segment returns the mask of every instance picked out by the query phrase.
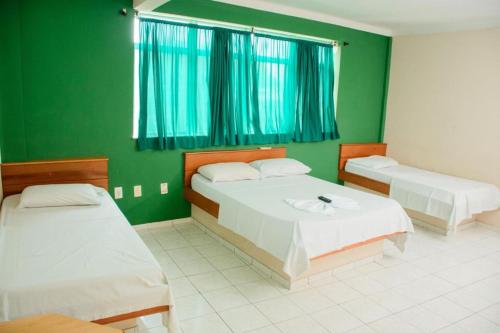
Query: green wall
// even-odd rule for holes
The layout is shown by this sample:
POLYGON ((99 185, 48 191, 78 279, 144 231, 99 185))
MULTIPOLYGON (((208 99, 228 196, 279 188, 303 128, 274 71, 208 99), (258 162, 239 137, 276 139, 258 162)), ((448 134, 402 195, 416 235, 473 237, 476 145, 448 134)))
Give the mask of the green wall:
MULTIPOLYGON (((66 157, 105 155, 110 157, 110 186, 124 186, 124 198, 116 202, 133 224, 190 216, 189 206, 182 197, 182 150, 138 152, 132 137, 133 75, 132 15, 125 17, 118 15, 119 8, 127 7, 132 14, 131 0, 12 0, 8 2, 8 10, 2 12, 2 69, 0 73, 1 146, 3 162, 66 157), (132 185, 143 184, 143 198, 133 198, 132 185), (169 183, 169 195, 159 195, 159 184, 162 180, 169 183)), ((341 140, 318 143, 287 145, 290 156, 301 160, 312 167, 315 176, 336 182, 338 146, 339 142, 366 142, 379 140, 383 118, 386 68, 390 38, 327 24, 203 0, 174 0, 159 8, 160 11, 226 21, 348 41, 351 45, 343 49, 337 114, 341 140)))
POLYGON ((20 34, 19 7, 17 1, 6 1, 2 6, 0 12, 0 20, 1 24, 0 33, 0 143, 3 157, 8 156, 14 160, 24 156, 26 150, 25 145, 24 119, 22 106, 21 63, 22 60, 20 48, 20 34))

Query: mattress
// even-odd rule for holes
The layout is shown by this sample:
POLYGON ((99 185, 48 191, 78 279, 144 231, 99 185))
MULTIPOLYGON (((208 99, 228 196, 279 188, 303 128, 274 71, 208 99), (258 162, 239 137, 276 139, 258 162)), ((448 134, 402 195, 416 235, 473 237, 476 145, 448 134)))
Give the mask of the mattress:
POLYGON ((495 185, 447 175, 429 171, 404 165, 384 168, 376 170, 354 164, 348 161, 345 168, 347 172, 363 176, 383 183, 390 184, 390 197, 396 200, 405 208, 412 209, 447 221, 449 230, 455 230, 457 225, 462 221, 471 218, 476 214, 500 208, 500 192, 495 185))
MULTIPOLYGON (((0 216, 0 321, 11 320, 21 317, 51 312, 63 314, 90 321, 172 303, 170 290, 161 268, 149 250, 125 218, 107 192, 102 190, 102 204, 98 206, 78 206, 35 208, 17 208, 20 195, 10 196, 4 199, 0 216)), ((176 324, 172 318, 171 331, 176 331, 176 324)))
MULTIPOLYGON (((311 259, 369 239, 401 232, 414 231, 411 221, 403 209, 396 201, 345 187, 306 175, 267 178, 263 179, 213 183, 196 173, 192 178, 191 185, 194 190, 219 204, 219 214, 218 223, 249 240, 258 247, 284 262, 283 271, 293 278, 308 270, 311 259), (285 203, 285 199, 309 200, 326 193, 352 198, 360 204, 360 210, 337 209, 333 216, 307 212, 296 209, 285 203)), ((405 234, 401 234, 396 241, 404 243, 405 234)))

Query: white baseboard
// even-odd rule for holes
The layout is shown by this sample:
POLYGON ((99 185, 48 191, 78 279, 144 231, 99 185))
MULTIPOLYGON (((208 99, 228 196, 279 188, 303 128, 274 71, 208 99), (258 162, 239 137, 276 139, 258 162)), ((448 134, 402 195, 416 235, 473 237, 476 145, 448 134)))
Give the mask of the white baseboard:
POLYGON ((133 225, 134 229, 137 230, 143 230, 159 228, 169 226, 171 226, 175 224, 179 224, 193 222, 193 219, 190 217, 185 217, 187 218, 182 218, 170 220, 154 222, 141 224, 137 225, 133 225))
POLYGON ((500 226, 498 226, 485 222, 480 221, 476 221, 477 225, 479 225, 491 230, 498 232, 500 232, 500 226))
POLYGON ((424 229, 429 230, 433 232, 435 232, 444 236, 448 236, 452 234, 452 232, 448 230, 449 231, 445 231, 445 230, 428 223, 423 221, 412 218, 411 219, 412 223, 424 229))
POLYGON ((411 218, 412 222, 416 225, 428 230, 430 230, 439 234, 446 236, 452 236, 458 232, 462 231, 475 226, 479 223, 478 221, 474 221, 463 224, 460 224, 456 226, 455 230, 451 229, 445 230, 441 228, 435 226, 429 223, 413 218, 411 218))

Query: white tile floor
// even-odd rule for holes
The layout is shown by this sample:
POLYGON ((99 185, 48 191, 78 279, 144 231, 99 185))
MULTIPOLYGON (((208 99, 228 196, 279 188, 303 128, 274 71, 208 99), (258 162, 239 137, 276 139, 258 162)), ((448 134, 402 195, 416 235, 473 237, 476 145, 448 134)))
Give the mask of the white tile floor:
MULTIPOLYGON (((409 237, 406 253, 401 254, 387 241, 382 259, 357 267, 348 267, 323 280, 316 282, 314 286, 294 291, 284 289, 274 281, 260 274, 231 251, 207 235, 192 222, 162 228, 148 229, 139 232, 164 269, 170 281, 184 333, 199 332, 207 333, 240 332, 266 333, 283 332, 289 333, 342 332, 360 333, 369 332, 395 332, 399 333, 420 332, 500 332, 500 233, 479 225, 467 229, 454 236, 445 237, 416 226, 416 232, 409 237)), ((151 316, 141 320, 138 327, 140 333, 165 333, 158 316, 151 316)))

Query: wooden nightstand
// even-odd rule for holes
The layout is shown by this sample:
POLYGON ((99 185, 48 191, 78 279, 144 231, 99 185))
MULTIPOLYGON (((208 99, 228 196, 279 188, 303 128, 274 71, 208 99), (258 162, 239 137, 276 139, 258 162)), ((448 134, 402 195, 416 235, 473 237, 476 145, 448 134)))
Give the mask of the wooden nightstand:
POLYGON ((34 316, 0 323, 0 333, 122 333, 122 331, 120 330, 80 320, 57 314, 48 314, 46 315, 34 316))

